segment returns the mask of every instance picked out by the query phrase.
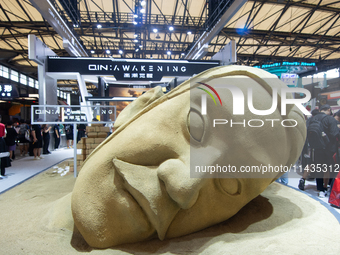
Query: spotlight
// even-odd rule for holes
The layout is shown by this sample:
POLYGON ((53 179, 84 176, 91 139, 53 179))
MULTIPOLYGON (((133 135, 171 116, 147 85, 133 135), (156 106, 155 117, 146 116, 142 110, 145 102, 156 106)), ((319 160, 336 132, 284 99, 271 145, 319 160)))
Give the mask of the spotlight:
POLYGON ((138 39, 134 39, 133 42, 137 43, 138 41, 138 39))
POLYGON ((193 33, 190 31, 188 31, 187 34, 190 35, 193 33))
POLYGON ((137 48, 136 47, 135 52, 138 52, 139 50, 139 48, 137 48))
POLYGON ((134 14, 134 18, 138 18, 138 15, 136 14, 134 14))
POLYGON ((121 54, 123 54, 123 50, 119 50, 119 54, 123 55, 121 54))
POLYGON ((91 50, 91 54, 94 54, 96 52, 93 50, 91 50))
POLYGON ((100 29, 102 28, 102 25, 101 24, 97 24, 97 28, 100 29))
POLYGON ((138 36, 138 34, 134 34, 134 38, 137 38, 138 36))
POLYGON ((135 25, 137 25, 137 22, 135 21, 132 23, 135 25))
POLYGON ((110 54, 112 52, 110 50, 106 50, 106 54, 110 54))
POLYGON ((171 56, 169 55, 171 55, 171 51, 167 51, 167 55, 171 56))
POLYGON ((158 33, 158 29, 154 28, 153 31, 154 33, 158 33))
POLYGON ((186 53, 181 53, 182 56, 186 55, 184 54, 186 53))
POLYGON ((145 9, 141 9, 140 11, 141 13, 145 13, 145 9))
POLYGON ((145 6, 146 5, 146 1, 142 0, 144 1, 141 1, 141 6, 145 6))
POLYGON ((169 28, 169 31, 173 31, 174 29, 173 25, 172 27, 171 25, 169 28))
POLYGON ((144 46, 140 45, 139 44, 139 48, 142 48, 144 46))

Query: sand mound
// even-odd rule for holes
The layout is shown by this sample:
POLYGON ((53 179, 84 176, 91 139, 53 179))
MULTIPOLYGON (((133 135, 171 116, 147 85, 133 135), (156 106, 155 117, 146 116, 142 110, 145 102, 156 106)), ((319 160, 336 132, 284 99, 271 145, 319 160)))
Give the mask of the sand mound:
POLYGON ((333 254, 339 254, 340 246, 338 239, 340 235, 340 226, 335 217, 323 206, 318 202, 299 192, 276 183, 269 186, 266 191, 243 208, 238 214, 227 221, 199 232, 179 238, 162 241, 156 239, 134 244, 118 246, 110 249, 100 250, 93 249, 87 245, 76 230, 73 234, 73 224, 70 219, 71 210, 64 205, 70 202, 70 196, 75 180, 72 174, 61 176, 50 169, 0 196, 0 223, 1 227, 0 254, 78 254, 86 252, 92 254, 145 254, 156 253, 179 254, 333 254))

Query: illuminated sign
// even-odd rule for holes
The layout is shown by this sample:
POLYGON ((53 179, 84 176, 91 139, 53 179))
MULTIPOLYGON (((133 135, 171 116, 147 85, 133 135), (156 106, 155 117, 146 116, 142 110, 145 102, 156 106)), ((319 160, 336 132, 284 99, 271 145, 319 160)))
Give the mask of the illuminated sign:
POLYGON ((0 98, 3 99, 11 99, 15 98, 19 96, 17 90, 15 86, 10 84, 0 84, 0 98))
POLYGON ((262 69, 275 67, 284 66, 302 66, 315 67, 315 63, 299 62, 290 62, 284 61, 286 62, 278 63, 266 64, 259 66, 253 66, 256 68, 262 68, 262 69))
POLYGON ((209 61, 175 60, 166 60, 158 61, 160 60, 136 59, 125 59, 97 58, 81 58, 59 57, 48 57, 48 63, 47 72, 61 72, 65 73, 70 72, 76 72, 85 75, 113 75, 118 80, 137 80, 160 81, 163 76, 192 76, 213 67, 220 65, 219 61, 209 61))

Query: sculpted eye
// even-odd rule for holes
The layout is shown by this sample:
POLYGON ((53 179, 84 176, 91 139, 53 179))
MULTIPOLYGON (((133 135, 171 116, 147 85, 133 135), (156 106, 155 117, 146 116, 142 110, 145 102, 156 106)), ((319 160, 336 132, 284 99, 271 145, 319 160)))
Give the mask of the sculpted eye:
POLYGON ((191 110, 188 115, 187 124, 190 135, 192 138, 199 142, 201 141, 204 133, 204 121, 201 115, 201 114, 196 111, 191 109, 191 110))
POLYGON ((220 189, 224 192, 225 192, 230 195, 239 195, 241 191, 241 185, 238 179, 234 178, 220 178, 218 179, 217 179, 220 189))

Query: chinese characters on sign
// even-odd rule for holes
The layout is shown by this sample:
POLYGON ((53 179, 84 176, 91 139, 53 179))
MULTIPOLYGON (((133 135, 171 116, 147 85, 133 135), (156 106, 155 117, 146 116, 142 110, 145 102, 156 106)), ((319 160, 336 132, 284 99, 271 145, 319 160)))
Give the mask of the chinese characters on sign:
POLYGON ((12 85, 5 84, 1 84, 0 87, 0 97, 3 98, 11 98, 13 97, 12 92, 13 92, 13 88, 12 85))

